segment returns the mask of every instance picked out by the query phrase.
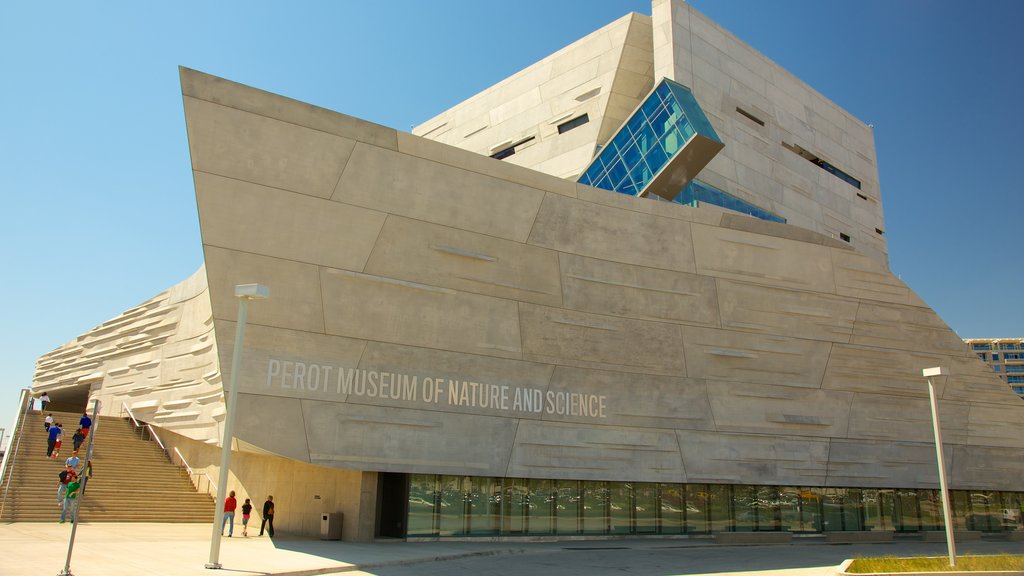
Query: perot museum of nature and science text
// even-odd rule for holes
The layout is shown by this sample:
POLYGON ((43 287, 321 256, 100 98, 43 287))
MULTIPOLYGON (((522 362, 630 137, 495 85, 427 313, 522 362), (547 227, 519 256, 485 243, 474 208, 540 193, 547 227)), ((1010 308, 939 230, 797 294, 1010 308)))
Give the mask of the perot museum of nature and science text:
POLYGON ((939 531, 942 521, 925 368, 945 366, 951 375, 936 380, 955 527, 995 532, 1018 528, 1024 472, 1024 402, 910 289, 890 272, 872 129, 680 0, 654 0, 651 15, 628 14, 405 133, 185 68, 181 83, 205 263, 192 277, 39 358, 33 390, 63 403, 100 399, 103 415, 132 414, 151 425, 196 468, 216 479, 238 307, 234 286, 260 282, 272 297, 250 304, 240 373, 230 489, 257 502, 274 494, 280 531, 318 535, 323 513, 343 513, 343 539, 639 534, 696 535, 731 532, 939 531))

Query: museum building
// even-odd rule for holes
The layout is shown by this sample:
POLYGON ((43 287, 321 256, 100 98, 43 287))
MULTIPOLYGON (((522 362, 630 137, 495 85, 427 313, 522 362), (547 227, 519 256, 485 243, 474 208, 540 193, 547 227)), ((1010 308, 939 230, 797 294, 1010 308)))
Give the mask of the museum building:
POLYGON ((654 0, 651 16, 630 13, 405 133, 189 69, 180 71, 205 265, 192 277, 40 358, 32 390, 62 402, 100 399, 104 415, 128 413, 153 425, 193 468, 216 478, 237 310, 234 285, 258 282, 270 288, 271 298, 251 304, 240 370, 231 489, 255 500, 274 494, 280 531, 316 535, 324 513, 343 512, 343 539, 503 536, 699 535, 735 531, 819 532, 940 530, 942 525, 928 395, 921 369, 944 365, 951 375, 936 381, 956 528, 989 531, 1018 529, 1021 492, 1024 404, 914 292, 889 271, 872 129, 681 1, 654 0))

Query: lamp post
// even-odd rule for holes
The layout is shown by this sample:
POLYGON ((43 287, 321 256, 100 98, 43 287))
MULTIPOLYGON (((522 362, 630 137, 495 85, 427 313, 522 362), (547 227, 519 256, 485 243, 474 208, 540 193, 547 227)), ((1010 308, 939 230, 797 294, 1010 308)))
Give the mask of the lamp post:
POLYGON ((239 299, 238 315, 230 376, 226 399, 226 410, 223 434, 222 449, 214 523, 212 527, 209 562, 204 565, 208 569, 220 569, 219 556, 224 512, 224 508, 231 455, 231 448, 234 420, 236 413, 238 375, 241 369, 241 356, 249 301, 269 298, 269 288, 258 284, 245 284, 235 286, 235 297, 239 299))
POLYGON ((949 563, 951 567, 955 567, 956 555, 954 537, 945 472, 945 469, 937 403, 932 378, 940 376, 945 377, 950 373, 946 367, 934 367, 923 369, 922 374, 927 380, 936 451, 943 512, 946 534, 949 563))

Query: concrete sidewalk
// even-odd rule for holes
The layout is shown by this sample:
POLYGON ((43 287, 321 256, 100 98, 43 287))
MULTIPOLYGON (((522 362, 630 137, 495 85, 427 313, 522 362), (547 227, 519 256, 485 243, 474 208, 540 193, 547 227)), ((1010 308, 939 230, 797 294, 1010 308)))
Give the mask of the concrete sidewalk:
MULTIPOLYGON (((637 538, 621 540, 532 541, 382 542, 364 544, 294 538, 288 536, 243 538, 237 525, 234 538, 222 538, 220 560, 224 568, 218 572, 203 568, 209 557, 210 524, 189 524, 82 523, 77 533, 70 571, 76 576, 171 576, 227 574, 234 576, 258 575, 295 576, 340 573, 352 575, 373 574, 378 576, 516 574, 531 576, 554 573, 564 576, 588 576, 606 573, 643 575, 700 574, 759 576, 832 576, 843 559, 866 555, 945 555, 945 544, 904 539, 891 544, 843 546, 825 544, 821 538, 798 538, 793 544, 762 546, 719 546, 706 539, 637 538)), ((0 524, 0 576, 58 575, 65 565, 71 524, 48 523, 0 524)), ((1024 542, 972 542, 957 546, 962 554, 1024 553, 1024 542)))

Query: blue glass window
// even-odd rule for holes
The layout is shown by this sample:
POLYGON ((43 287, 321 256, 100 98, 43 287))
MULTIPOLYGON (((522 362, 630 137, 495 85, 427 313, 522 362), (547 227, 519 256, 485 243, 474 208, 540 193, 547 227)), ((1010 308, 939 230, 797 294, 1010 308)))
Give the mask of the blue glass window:
POLYGON ((690 91, 681 85, 666 79, 659 84, 612 138, 610 144, 601 149, 597 156, 579 178, 579 182, 622 193, 634 195, 640 194, 643 190, 689 140, 698 134, 720 143, 719 138, 690 91), (608 178, 603 178, 604 171, 608 171, 608 178))
POLYGON ((1024 376, 1014 375, 1012 376, 1008 376, 1006 380, 1010 383, 1024 384, 1024 376))
POLYGON ((698 180, 692 180, 674 200, 675 202, 696 207, 702 202, 769 221, 781 223, 786 223, 785 219, 775 214, 744 201, 717 188, 698 180))
POLYGON ((973 343, 972 346, 973 350, 991 350, 991 344, 985 343, 973 343))
POLYGON ((1006 373, 1024 373, 1024 365, 1006 365, 1005 368, 1006 373))

